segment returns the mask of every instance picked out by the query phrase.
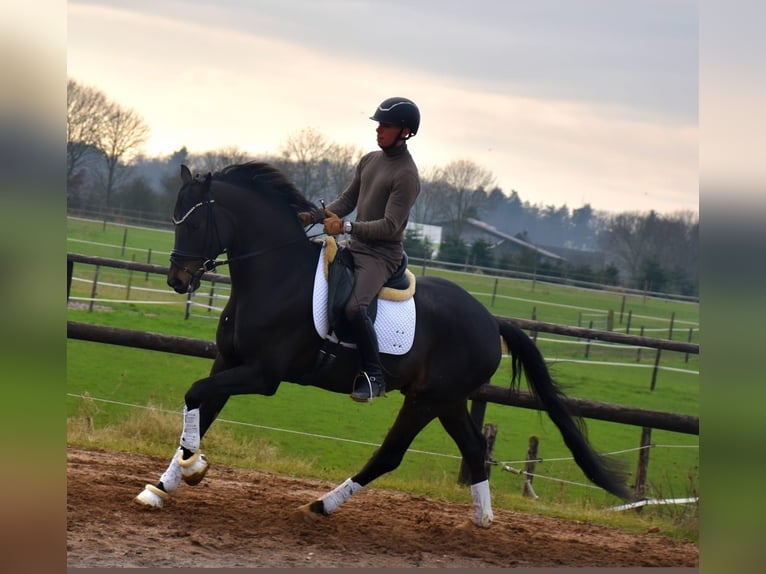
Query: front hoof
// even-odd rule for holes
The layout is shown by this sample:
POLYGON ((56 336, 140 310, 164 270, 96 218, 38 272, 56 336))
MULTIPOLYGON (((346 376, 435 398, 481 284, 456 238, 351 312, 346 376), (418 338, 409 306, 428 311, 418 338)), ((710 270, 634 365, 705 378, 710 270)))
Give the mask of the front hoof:
POLYGON ((454 530, 460 532, 478 532, 484 530, 489 529, 492 523, 493 522, 487 522, 483 524, 478 524, 472 520, 468 520, 454 527, 454 530))
POLYGON ((209 468, 209 464, 204 454, 198 451, 184 461, 181 451, 178 455, 177 461, 181 469, 183 479, 188 485, 193 486, 199 484, 205 476, 209 468))
POLYGON ((325 516, 324 511, 324 506, 322 501, 318 500, 311 503, 300 506, 296 510, 294 514, 297 517, 310 524, 315 523, 325 516))
POLYGON ((158 488, 150 484, 147 484, 142 492, 134 498, 134 502, 143 508, 152 509, 159 509, 163 507, 164 501, 169 498, 169 494, 158 488))

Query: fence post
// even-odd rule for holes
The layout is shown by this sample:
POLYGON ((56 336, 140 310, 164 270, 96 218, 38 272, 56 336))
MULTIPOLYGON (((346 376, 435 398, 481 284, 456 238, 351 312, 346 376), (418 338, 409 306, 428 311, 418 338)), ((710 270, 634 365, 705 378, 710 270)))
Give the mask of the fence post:
POLYGON ((606 330, 611 332, 612 330, 613 332, 614 324, 614 311, 610 308, 607 313, 606 326, 606 330))
POLYGON ((94 300, 97 294, 97 288, 98 280, 100 269, 100 265, 96 265, 93 282, 91 292, 91 298, 89 304, 89 312, 93 312, 94 300))
MULTIPOLYGON (((129 269, 126 290, 126 300, 130 300, 130 294, 132 282, 133 274, 133 269, 129 269)), ((136 256, 135 252, 132 255, 131 261, 135 263, 136 256)))
POLYGON ((623 295, 621 305, 619 321, 621 325, 623 322, 623 318, 626 302, 626 297, 627 296, 623 295))
POLYGON ((669 329, 668 340, 672 340, 673 335, 675 312, 672 312, 669 329))
MULTIPOLYGON (((152 250, 151 248, 148 248, 147 253, 147 264, 151 264, 152 250)), ((149 271, 147 271, 145 275, 145 280, 148 281, 149 279, 149 271)))
POLYGON ((214 299, 215 284, 215 280, 212 280, 210 289, 209 298, 208 309, 208 313, 212 312, 213 305, 214 299))
POLYGON ((183 319, 188 320, 190 316, 190 312, 192 304, 192 294, 190 291, 187 295, 187 299, 185 307, 185 315, 183 319))
POLYGON ((655 359, 652 375, 650 390, 653 391, 655 390, 656 382, 658 373, 661 354, 661 349, 657 349, 655 359))
POLYGON ((534 491, 532 484, 534 477, 536 462, 539 460, 538 455, 538 451, 539 439, 533 435, 529 437, 528 447, 526 455, 526 461, 523 473, 524 479, 522 489, 522 496, 529 497, 537 499, 538 497, 534 491))
POLYGON ((124 229, 123 239, 122 244, 121 255, 124 256, 125 252, 126 245, 128 232, 128 228, 126 226, 124 229))
POLYGON ((630 332, 632 317, 632 310, 629 310, 628 314, 628 318, 626 328, 626 334, 629 334, 630 332))
MULTIPOLYGON (((589 353, 592 339, 589 337, 587 340, 585 350, 585 356, 586 360, 589 356, 589 353)), ((593 326, 593 320, 589 320, 589 326, 588 328, 592 330, 593 326)))
MULTIPOLYGON (((649 456, 649 448, 651 445, 651 433, 652 429, 644 426, 642 430, 640 446, 641 448, 639 452, 634 491, 637 500, 645 499, 646 491, 646 481, 648 472, 649 456)), ((639 511, 642 508, 638 507, 639 511)))
MULTIPOLYGON (((687 342, 690 343, 692 342, 693 334, 693 329, 691 326, 689 329, 687 342)), ((688 351, 685 355, 685 363, 689 363, 689 354, 688 351)))
POLYGON ((491 302, 491 306, 494 307, 497 292, 498 284, 498 278, 495 278, 492 296, 491 302))
MULTIPOLYGON (((73 268, 74 262, 70 260, 67 260, 67 302, 69 301, 73 272, 73 268)), ((688 353, 687 355, 687 361, 688 359, 688 353)), ((691 332, 690 335, 691 338, 691 332)))

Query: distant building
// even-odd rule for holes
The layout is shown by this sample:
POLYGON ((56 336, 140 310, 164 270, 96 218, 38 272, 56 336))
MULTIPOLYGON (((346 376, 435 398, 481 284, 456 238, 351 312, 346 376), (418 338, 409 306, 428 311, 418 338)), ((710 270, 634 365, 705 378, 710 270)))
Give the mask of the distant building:
POLYGON ((433 251, 432 256, 433 258, 437 257, 442 239, 442 227, 438 226, 413 222, 409 221, 407 225, 407 230, 415 230, 419 232, 421 237, 426 241, 433 251))
MULTIPOLYGON (((466 218, 461 237, 465 243, 470 244, 478 240, 482 240, 492 245, 495 256, 499 258, 506 254, 511 255, 518 255, 524 252, 534 252, 543 260, 547 259, 552 262, 565 262, 566 258, 554 252, 549 248, 543 248, 523 239, 520 235, 514 236, 500 231, 492 225, 473 218, 466 218)), ((448 224, 443 227, 445 233, 449 233, 452 226, 448 224)))

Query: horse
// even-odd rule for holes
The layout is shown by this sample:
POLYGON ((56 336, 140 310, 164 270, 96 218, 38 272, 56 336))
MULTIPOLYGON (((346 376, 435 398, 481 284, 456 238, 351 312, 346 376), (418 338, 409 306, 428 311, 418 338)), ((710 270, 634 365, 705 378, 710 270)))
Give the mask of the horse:
MULTIPOLYGON (((354 345, 336 345, 333 362, 319 362, 327 343, 312 321, 315 275, 323 244, 307 233, 296 213, 316 209, 279 169, 261 161, 230 165, 215 173, 193 175, 188 166, 181 166, 181 183, 173 213, 174 241, 167 278, 168 285, 181 295, 198 290, 203 273, 228 264, 232 291, 219 319, 216 335, 217 353, 208 376, 193 382, 186 393, 180 444, 157 484, 147 484, 134 500, 143 507, 161 508, 182 481, 193 486, 203 479, 210 465, 199 443, 231 396, 246 394, 274 395, 282 382, 313 386, 337 393, 349 393, 361 364, 354 345)), ((495 316, 463 288, 441 277, 418 277, 414 289, 415 325, 408 351, 398 354, 382 352, 381 357, 388 392, 399 390, 405 399, 388 433, 360 471, 319 498, 300 506, 295 512, 308 521, 318 521, 336 511, 348 499, 377 478, 396 469, 417 434, 436 418, 457 446, 468 469, 473 513, 462 526, 489 528, 493 518, 488 478, 487 441, 468 411, 468 396, 488 381, 501 364, 503 341, 511 357, 510 391, 518 389, 522 372, 531 390, 559 430, 576 463, 591 482, 623 500, 632 499, 619 463, 595 452, 589 441, 583 421, 568 412, 564 393, 550 375, 540 351, 524 331, 508 319, 495 316)))

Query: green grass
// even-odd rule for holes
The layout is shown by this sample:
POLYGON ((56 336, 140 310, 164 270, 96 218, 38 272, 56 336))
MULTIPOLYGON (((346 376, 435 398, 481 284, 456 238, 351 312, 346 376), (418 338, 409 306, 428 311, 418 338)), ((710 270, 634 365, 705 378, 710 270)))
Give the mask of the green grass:
MULTIPOLYGON (((402 399, 397 391, 371 405, 357 405, 346 396, 284 383, 275 397, 232 396, 203 444, 212 461, 340 482, 361 468, 394 420, 402 399)), ((207 374, 212 361, 150 351, 72 340, 67 341, 69 442, 169 456, 178 440, 183 395, 193 381, 207 374)), ((494 458, 520 469, 530 434, 541 438, 535 490, 541 498, 536 502, 520 497, 521 478, 496 467, 492 471, 493 498, 498 507, 528 508, 556 515, 591 512, 619 503, 614 497, 585 485, 587 481, 572 460, 552 460, 571 457, 557 430, 544 414, 531 410, 489 404, 485 420, 499 426, 494 458), (543 475, 575 483, 546 480, 543 475)), ((699 411, 699 383, 697 375, 661 369, 654 392, 649 390, 656 351, 618 346, 590 346, 589 359, 604 362, 616 361, 645 366, 632 368, 566 362, 584 359, 585 346, 566 343, 573 339, 540 333, 538 344, 546 357, 560 359, 550 365, 553 375, 564 384, 569 396, 659 410, 697 415, 699 411)), ((70 320, 213 340, 217 315, 198 308, 188 320, 184 320, 185 298, 167 289, 164 276, 104 268, 99 271, 98 298, 125 299, 126 287, 105 285, 131 283, 131 301, 168 301, 163 306, 140 303, 99 303, 91 313, 84 302, 67 310, 70 320), (139 287, 157 291, 138 291, 139 287)), ((533 308, 539 320, 576 325, 583 310, 613 310, 617 323, 622 295, 512 280, 499 280, 494 308, 490 306, 494 282, 492 277, 438 271, 465 286, 497 314, 531 318, 533 308)), ((468 502, 467 488, 456 486, 459 462, 456 446, 436 422, 419 434, 400 468, 376 481, 376 486, 468 502)), ((682 434, 653 431, 649 469, 649 496, 686 497, 698 492, 699 438, 682 434)), ((124 227, 68 220, 68 236, 94 243, 69 242, 69 251, 130 259, 132 251, 92 243, 122 244, 124 227)), ((696 537, 696 507, 651 507, 639 513, 596 513, 591 519, 625 521, 625 528, 645 528, 647 520, 671 522, 678 536, 696 537)), ((684 322, 697 326, 699 305, 626 296, 626 307, 648 325, 667 331, 671 314, 675 313, 676 327, 684 322)), ((587 423, 593 445, 603 453, 639 447, 641 428, 592 420, 587 423)), ((127 246, 168 253, 173 242, 171 233, 129 228, 127 246)), ((90 297, 95 270, 93 266, 76 264, 73 296, 90 297)), ((699 357, 663 351, 661 366, 698 371, 699 357)), ((507 359, 491 383, 507 387, 510 376, 507 359)), ((634 472, 637 451, 616 455, 634 472)), ((134 251, 137 261, 146 261, 146 252, 134 251)), ((208 298, 200 293, 195 299, 206 303, 208 298)))

